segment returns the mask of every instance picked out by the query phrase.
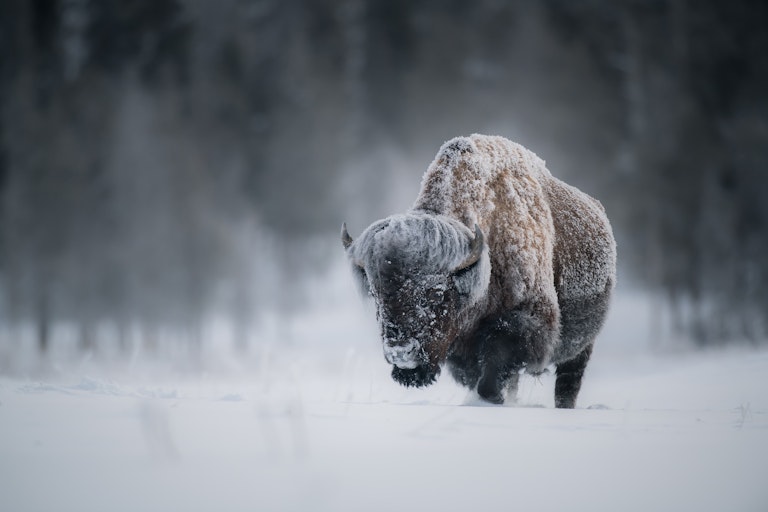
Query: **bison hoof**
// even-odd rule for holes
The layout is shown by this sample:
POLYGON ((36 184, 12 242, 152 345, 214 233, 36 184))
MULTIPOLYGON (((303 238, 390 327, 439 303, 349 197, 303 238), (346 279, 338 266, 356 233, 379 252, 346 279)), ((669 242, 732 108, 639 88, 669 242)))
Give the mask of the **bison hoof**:
POLYGON ((484 400, 490 403, 498 405, 502 405, 505 400, 502 394, 498 393, 485 394, 478 392, 479 396, 484 400))
POLYGON ((400 384, 407 387, 425 387, 434 383, 437 379, 440 373, 440 368, 425 365, 410 369, 405 369, 394 366, 391 375, 393 379, 400 384))
POLYGON ((477 392, 480 397, 484 400, 493 404, 500 405, 504 403, 505 399, 503 394, 500 390, 487 386, 483 386, 482 383, 478 387, 477 392))

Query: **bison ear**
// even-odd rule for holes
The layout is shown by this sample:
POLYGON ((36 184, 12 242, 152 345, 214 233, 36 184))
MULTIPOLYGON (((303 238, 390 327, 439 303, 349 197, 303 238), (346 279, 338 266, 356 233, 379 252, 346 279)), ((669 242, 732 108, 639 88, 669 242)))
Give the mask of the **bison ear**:
MULTIPOLYGON (((353 242, 352 238, 349 234, 347 230, 346 223, 343 222, 341 232, 341 239, 345 250, 349 249, 353 242)), ((362 270, 363 266, 358 260, 352 260, 355 266, 362 270)))
POLYGON ((484 248, 484 236, 479 226, 475 223, 474 228, 474 237, 470 245, 470 252, 463 262, 454 269, 452 273, 457 273, 470 267, 479 261, 484 248))
POLYGON ((346 223, 343 223, 342 226, 341 233, 341 237, 342 243, 345 249, 349 248, 353 242, 353 241, 352 237, 348 234, 346 223))

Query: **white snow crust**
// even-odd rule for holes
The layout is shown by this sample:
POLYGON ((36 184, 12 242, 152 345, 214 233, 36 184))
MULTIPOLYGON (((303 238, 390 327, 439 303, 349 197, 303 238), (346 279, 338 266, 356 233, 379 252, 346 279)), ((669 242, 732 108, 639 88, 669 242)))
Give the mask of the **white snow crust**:
POLYGON ((380 265, 390 256, 390 251, 395 249, 398 255, 409 264, 423 268, 425 272, 450 272, 466 258, 469 240, 474 237, 471 230, 454 219, 443 215, 431 215, 420 212, 411 212, 406 214, 396 214, 376 222, 364 231, 352 247, 350 256, 355 262, 362 263, 370 262, 380 265))
MULTIPOLYGON (((411 269, 418 269, 419 275, 440 274, 447 275, 465 260, 469 252, 474 233, 466 226, 451 217, 415 211, 404 214, 396 214, 375 222, 364 231, 348 251, 353 265, 364 267, 369 277, 374 276, 377 271, 391 263, 393 249, 399 260, 399 264, 411 269)), ((457 279, 456 284, 459 292, 469 295, 471 305, 482 299, 487 292, 491 271, 487 245, 475 271, 465 279, 457 279)), ((362 282, 362 288, 367 290, 367 285, 362 282)))
POLYGON ((468 137, 458 137, 445 142, 423 177, 420 193, 413 207, 417 211, 433 212, 457 219, 469 227, 478 224, 487 236, 495 279, 503 285, 504 294, 514 297, 513 303, 544 302, 554 306, 561 298, 576 299, 598 295, 615 285, 616 249, 609 221, 601 204, 577 189, 555 178, 546 167, 545 162, 530 150, 503 137, 474 134, 468 137))

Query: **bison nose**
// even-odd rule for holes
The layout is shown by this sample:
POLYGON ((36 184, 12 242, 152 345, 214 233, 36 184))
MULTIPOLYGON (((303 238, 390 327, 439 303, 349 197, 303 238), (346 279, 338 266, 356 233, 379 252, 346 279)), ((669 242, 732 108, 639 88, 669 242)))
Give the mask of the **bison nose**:
POLYGON ((387 362, 402 369, 415 369, 419 364, 419 359, 420 345, 415 339, 411 339, 403 345, 392 345, 385 342, 384 349, 384 354, 387 362))

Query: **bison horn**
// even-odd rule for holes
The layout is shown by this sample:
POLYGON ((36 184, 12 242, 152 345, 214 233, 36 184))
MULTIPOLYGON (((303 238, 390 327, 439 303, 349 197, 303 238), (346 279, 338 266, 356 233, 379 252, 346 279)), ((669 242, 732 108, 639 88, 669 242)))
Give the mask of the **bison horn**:
POLYGON ((467 268, 475 264, 481 257, 484 247, 484 236, 479 226, 475 223, 474 228, 474 232, 475 236, 471 242, 470 251, 469 255, 466 258, 459 266, 454 269, 454 272, 458 272, 467 268))
POLYGON ((348 249, 353 242, 353 241, 352 237, 348 234, 346 223, 342 223, 341 237, 342 243, 345 249, 348 249))

